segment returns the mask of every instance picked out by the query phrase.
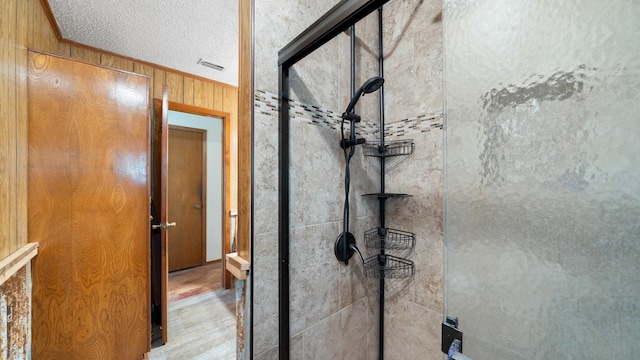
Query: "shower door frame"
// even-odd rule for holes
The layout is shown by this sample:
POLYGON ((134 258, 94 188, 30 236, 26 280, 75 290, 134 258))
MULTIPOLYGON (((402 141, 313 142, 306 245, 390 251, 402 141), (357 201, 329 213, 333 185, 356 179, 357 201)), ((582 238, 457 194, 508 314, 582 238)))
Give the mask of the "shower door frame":
POLYGON ((290 343, 289 314, 289 226, 289 134, 290 117, 289 112, 289 69, 299 61, 374 11, 386 4, 390 0, 342 0, 278 52, 279 84, 279 119, 278 142, 279 183, 278 208, 278 256, 279 342, 279 359, 288 360, 290 343))

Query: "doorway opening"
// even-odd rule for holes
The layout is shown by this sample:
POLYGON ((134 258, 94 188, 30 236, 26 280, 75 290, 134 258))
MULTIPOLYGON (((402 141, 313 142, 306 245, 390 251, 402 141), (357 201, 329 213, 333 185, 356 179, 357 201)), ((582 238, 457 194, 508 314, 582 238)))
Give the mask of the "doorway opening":
MULTIPOLYGON (((189 328, 197 328, 208 350, 223 356, 231 347, 235 351, 235 335, 234 326, 219 326, 228 322, 235 324, 235 298, 224 263, 225 254, 230 252, 230 167, 229 114, 217 111, 169 102, 167 111, 168 125, 168 154, 164 160, 161 149, 161 101, 156 99, 154 109, 154 136, 152 140, 154 157, 154 184, 167 184, 167 219, 176 225, 166 231, 166 253, 160 256, 166 260, 163 269, 155 272, 157 279, 151 283, 160 283, 164 277, 166 284, 161 294, 160 305, 153 307, 159 309, 160 314, 154 317, 154 326, 161 325, 162 337, 155 335, 150 358, 157 353, 160 357, 185 350, 185 344, 193 345, 194 334, 185 335, 183 324, 189 323, 189 328), (167 163, 168 172, 165 181, 159 171, 163 160, 167 163), (226 332, 214 331, 219 328, 232 330, 226 332)), ((160 198, 160 186, 154 186, 153 193, 156 199, 160 198)))

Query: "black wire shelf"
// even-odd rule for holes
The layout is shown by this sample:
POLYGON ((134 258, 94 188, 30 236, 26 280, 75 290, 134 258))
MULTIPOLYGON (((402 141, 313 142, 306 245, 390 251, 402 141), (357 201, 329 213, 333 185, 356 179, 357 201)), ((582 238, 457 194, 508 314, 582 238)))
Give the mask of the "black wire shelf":
POLYGON ((365 245, 368 248, 392 250, 406 250, 413 249, 415 246, 416 237, 414 233, 404 231, 390 228, 379 227, 365 231, 364 235, 365 245))
POLYGON ((364 261, 364 276, 381 279, 383 278, 388 279, 404 279, 413 277, 415 274, 415 267, 413 261, 391 255, 386 255, 378 254, 380 255, 375 255, 369 258, 364 261))
POLYGON ((394 198, 401 198, 412 197, 413 195, 401 193, 371 193, 367 194, 363 194, 362 196, 376 197, 379 199, 394 198))
POLYGON ((400 140, 388 141, 383 144, 370 143, 366 143, 363 150, 365 156, 382 157, 404 156, 413 154, 415 150, 415 145, 413 139, 406 139, 400 140))

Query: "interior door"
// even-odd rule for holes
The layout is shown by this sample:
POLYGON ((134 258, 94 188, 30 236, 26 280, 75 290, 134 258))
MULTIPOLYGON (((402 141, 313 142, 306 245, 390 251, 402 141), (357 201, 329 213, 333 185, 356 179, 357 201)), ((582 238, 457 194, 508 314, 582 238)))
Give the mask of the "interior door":
POLYGON ((141 359, 150 348, 150 281, 149 210, 150 189, 149 174, 149 115, 148 77, 88 64, 52 55, 30 51, 28 73, 29 148, 28 153, 28 236, 30 241, 40 243, 39 254, 33 261, 32 273, 33 291, 32 345, 33 359, 141 359))
POLYGON ((205 182, 203 169, 205 132, 200 129, 181 127, 171 125, 169 129, 168 196, 168 210, 169 218, 181 225, 171 231, 168 242, 168 250, 169 272, 202 265, 204 261, 203 203, 205 190, 205 182))

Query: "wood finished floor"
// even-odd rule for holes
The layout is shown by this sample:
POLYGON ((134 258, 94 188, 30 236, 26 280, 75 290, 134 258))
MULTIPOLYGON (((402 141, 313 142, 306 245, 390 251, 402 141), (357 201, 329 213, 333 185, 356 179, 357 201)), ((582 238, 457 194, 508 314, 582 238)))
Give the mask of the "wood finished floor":
POLYGON ((149 360, 184 360, 188 359, 205 360, 230 360, 236 358, 235 315, 235 289, 225 290, 221 288, 221 265, 217 263, 175 272, 169 274, 168 293, 168 340, 165 345, 153 348, 149 354, 149 360))
POLYGON ((191 297, 214 291, 220 289, 222 285, 222 262, 216 262, 188 269, 176 271, 169 273, 168 284, 168 304, 191 297))

